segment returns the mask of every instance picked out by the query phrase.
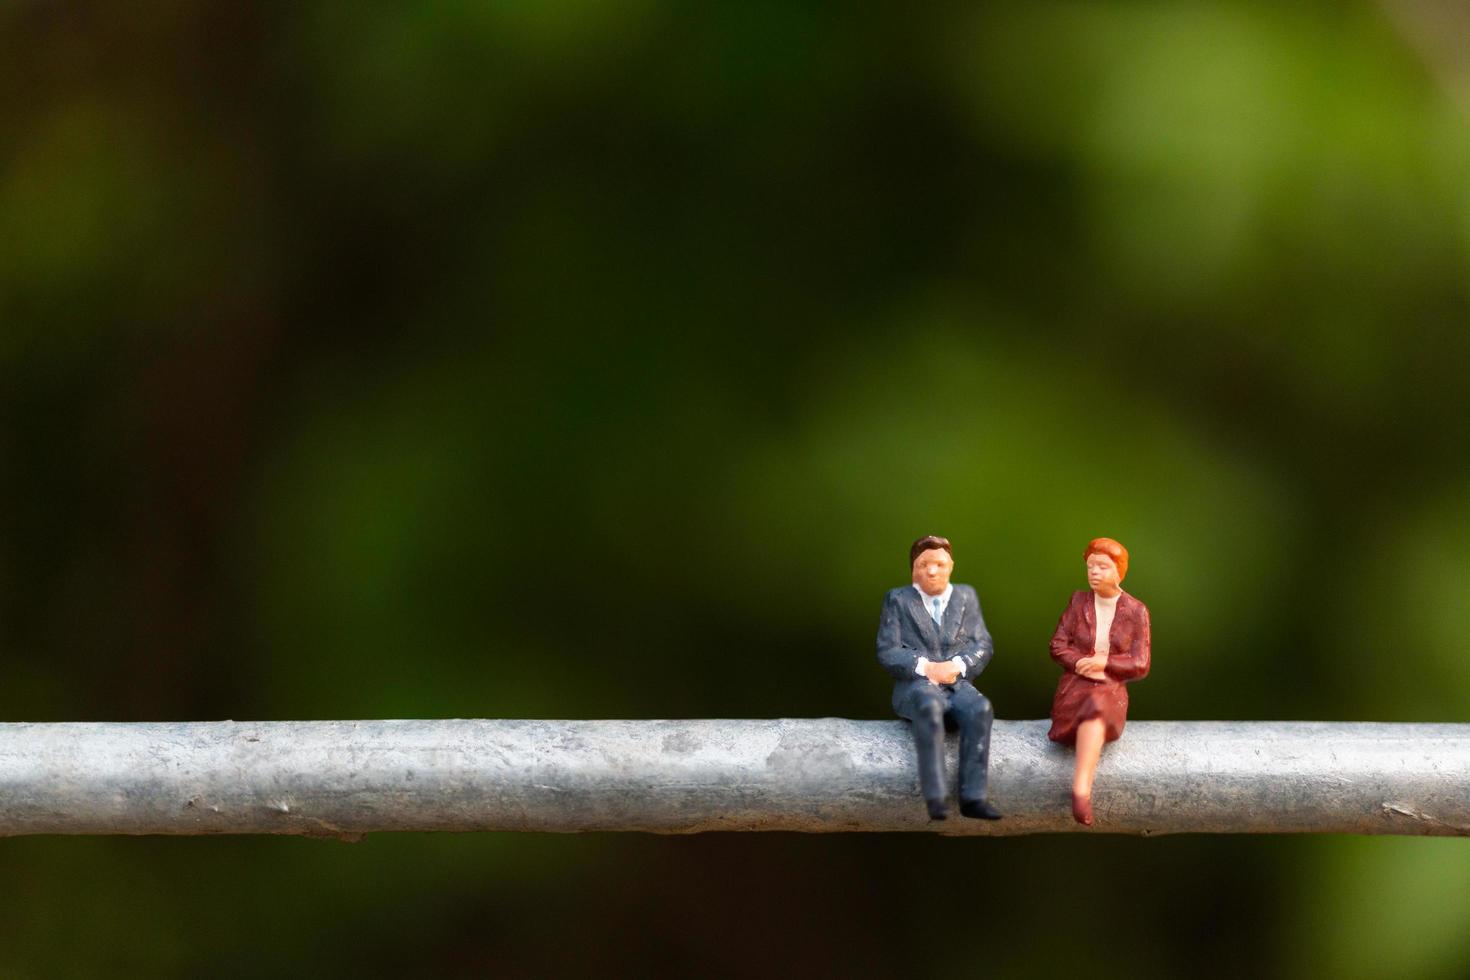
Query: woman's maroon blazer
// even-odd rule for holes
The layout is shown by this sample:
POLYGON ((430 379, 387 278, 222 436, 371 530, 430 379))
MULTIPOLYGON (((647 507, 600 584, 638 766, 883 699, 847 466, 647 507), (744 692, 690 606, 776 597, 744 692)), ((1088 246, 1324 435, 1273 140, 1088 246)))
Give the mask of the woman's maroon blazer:
POLYGON ((1074 593, 1060 620, 1050 646, 1051 656, 1064 670, 1055 694, 1051 713, 1052 725, 1047 737, 1070 745, 1075 742, 1077 728, 1083 721, 1096 717, 1105 720, 1105 740, 1113 741, 1123 733, 1129 701, 1125 683, 1147 676, 1150 665, 1150 624, 1147 606, 1126 592, 1120 594, 1109 634, 1110 651, 1103 681, 1095 681, 1075 674, 1075 664, 1093 653, 1096 628, 1093 592, 1088 589, 1074 593))

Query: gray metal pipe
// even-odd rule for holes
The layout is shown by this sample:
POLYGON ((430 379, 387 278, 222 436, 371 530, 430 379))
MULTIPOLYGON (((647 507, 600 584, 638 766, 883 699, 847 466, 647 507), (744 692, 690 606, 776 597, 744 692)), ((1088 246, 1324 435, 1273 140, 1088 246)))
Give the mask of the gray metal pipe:
POLYGON ((1141 834, 1200 832, 1470 835, 1470 725, 1130 721, 1124 738, 1104 749, 1094 797, 1097 826, 1089 831, 1072 822, 1068 805, 1073 753, 1045 740, 1046 721, 997 721, 992 737, 991 800, 1006 816, 996 823, 961 818, 931 824, 918 794, 912 744, 905 722, 831 719, 610 721, 496 720, 0 724, 0 834, 299 834, 353 839, 375 831, 638 831, 666 833, 713 831, 923 831, 954 835, 1004 835, 1065 831, 1141 834))

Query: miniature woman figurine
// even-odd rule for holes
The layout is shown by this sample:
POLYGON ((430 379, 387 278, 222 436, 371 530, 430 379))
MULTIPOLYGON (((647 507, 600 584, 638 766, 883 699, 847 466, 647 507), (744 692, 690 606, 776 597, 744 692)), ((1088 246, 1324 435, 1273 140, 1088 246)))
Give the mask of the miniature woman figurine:
POLYGON ((1052 725, 1047 737, 1054 741, 1077 746, 1071 808, 1076 822, 1092 826, 1091 790, 1103 743, 1119 739, 1124 729, 1128 704, 1127 683, 1146 676, 1150 666, 1150 625, 1147 607, 1119 587, 1128 569, 1128 552, 1119 542, 1106 537, 1091 540, 1084 553, 1089 590, 1075 592, 1063 614, 1050 645, 1051 656, 1065 671, 1057 687, 1051 713, 1052 725))

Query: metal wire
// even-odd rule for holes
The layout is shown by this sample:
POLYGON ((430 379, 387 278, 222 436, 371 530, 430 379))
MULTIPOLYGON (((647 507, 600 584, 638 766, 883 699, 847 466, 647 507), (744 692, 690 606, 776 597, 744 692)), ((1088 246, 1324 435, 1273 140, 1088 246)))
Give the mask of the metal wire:
POLYGON ((911 738, 903 722, 835 719, 600 721, 493 720, 0 724, 0 834, 299 834, 352 839, 376 831, 640 831, 671 834, 710 831, 913 831, 982 836, 1047 832, 1182 833, 1322 833, 1470 835, 1470 725, 1267 722, 1130 722, 1123 738, 1105 748, 1094 795, 1097 826, 1087 831, 1072 822, 1068 803, 1073 754, 1045 740, 1046 721, 997 721, 993 732, 990 800, 1006 816, 995 823, 959 817, 931 823, 918 795, 911 738))

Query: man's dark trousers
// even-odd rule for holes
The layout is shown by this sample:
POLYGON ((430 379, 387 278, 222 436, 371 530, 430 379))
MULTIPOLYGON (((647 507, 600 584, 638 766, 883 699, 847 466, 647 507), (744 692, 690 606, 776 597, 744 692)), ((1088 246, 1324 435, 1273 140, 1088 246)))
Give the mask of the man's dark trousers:
POLYGON ((944 737, 947 720, 960 731, 959 766, 959 796, 961 803, 986 800, 987 793, 988 755, 993 712, 990 702, 965 679, 953 685, 936 685, 917 678, 898 705, 898 715, 910 721, 915 742, 922 795, 930 806, 942 805, 946 797, 944 737))

